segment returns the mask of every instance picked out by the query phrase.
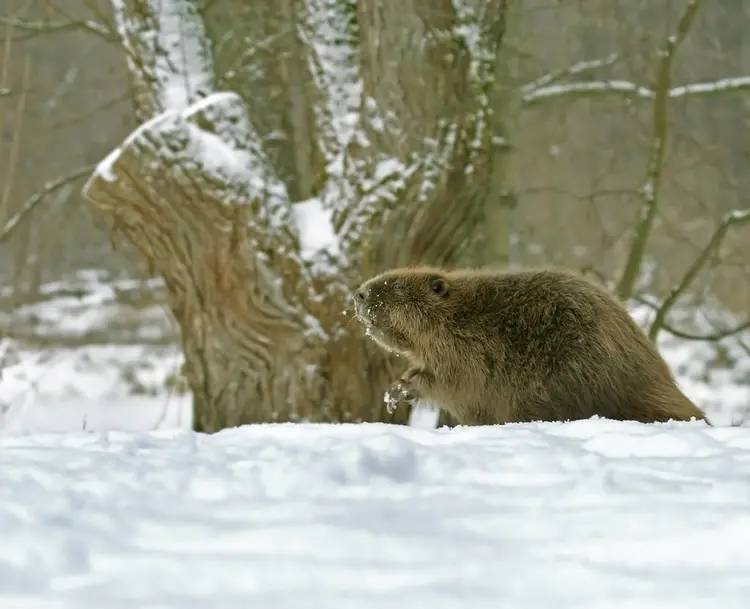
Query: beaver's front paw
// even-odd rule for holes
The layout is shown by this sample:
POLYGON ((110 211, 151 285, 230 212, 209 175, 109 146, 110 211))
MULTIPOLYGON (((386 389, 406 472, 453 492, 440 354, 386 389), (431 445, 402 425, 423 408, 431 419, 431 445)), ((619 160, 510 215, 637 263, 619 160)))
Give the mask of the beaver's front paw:
POLYGON ((391 385, 384 395, 384 402, 388 413, 392 415, 399 403, 404 402, 411 405, 420 398, 416 390, 410 382, 404 379, 400 379, 391 385))

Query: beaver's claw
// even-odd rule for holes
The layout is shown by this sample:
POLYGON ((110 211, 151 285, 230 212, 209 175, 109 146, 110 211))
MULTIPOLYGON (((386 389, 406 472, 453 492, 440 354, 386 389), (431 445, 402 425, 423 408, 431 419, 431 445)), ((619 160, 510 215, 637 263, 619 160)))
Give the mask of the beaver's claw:
POLYGON ((391 385, 384 395, 384 403, 389 414, 393 413, 400 402, 404 402, 411 405, 420 398, 413 386, 406 380, 401 379, 391 385))

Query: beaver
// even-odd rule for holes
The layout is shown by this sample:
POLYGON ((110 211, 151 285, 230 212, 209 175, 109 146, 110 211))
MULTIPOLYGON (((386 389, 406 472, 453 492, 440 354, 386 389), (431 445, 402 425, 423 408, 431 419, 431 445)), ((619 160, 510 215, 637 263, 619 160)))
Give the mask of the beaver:
POLYGON ((479 269, 444 270, 437 268, 417 267, 390 270, 364 282, 353 295, 355 316, 365 327, 368 335, 387 350, 407 357, 411 365, 386 393, 386 403, 398 401, 412 403, 422 398, 449 412, 461 425, 487 425, 517 422, 581 420, 597 415, 607 419, 652 422, 699 419, 709 424, 703 412, 681 392, 665 360, 619 300, 602 287, 571 270, 560 268, 533 268, 510 271, 479 269))

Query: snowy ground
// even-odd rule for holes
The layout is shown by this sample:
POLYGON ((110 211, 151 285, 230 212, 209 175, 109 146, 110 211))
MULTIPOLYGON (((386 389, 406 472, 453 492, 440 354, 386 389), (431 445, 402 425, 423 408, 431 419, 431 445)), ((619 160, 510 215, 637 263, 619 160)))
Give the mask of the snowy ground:
POLYGON ((83 271, 67 281, 43 286, 43 299, 17 308, 11 313, 0 314, 0 335, 7 335, 0 343, 0 366, 3 370, 0 385, 0 426, 4 433, 62 432, 81 430, 113 429, 134 431, 191 426, 191 407, 180 373, 182 361, 176 326, 158 299, 158 281, 105 280, 99 272, 83 271))
POLYGON ((135 434, 98 432, 0 437, 0 606, 10 609, 233 608, 314 609, 498 609, 745 609, 750 593, 750 435, 745 428, 709 428, 701 423, 650 425, 593 420, 573 423, 431 430, 383 425, 271 425, 242 428, 207 436, 181 430, 135 434))
MULTIPOLYGON (((3 315, 0 456, 0 605, 4 609, 188 609, 192 608, 409 609, 702 609, 746 607, 750 592, 750 429, 693 423, 650 425, 594 420, 571 423, 440 430, 382 425, 268 425, 229 430, 209 437, 190 432, 190 405, 179 373, 181 360, 170 318, 153 302, 154 286, 127 281, 104 283, 97 273, 81 273, 75 280, 45 287, 45 298, 3 315)), ((719 425, 727 425, 750 400, 748 359, 730 345, 712 353, 708 345, 665 338, 662 347, 685 389, 719 425)))

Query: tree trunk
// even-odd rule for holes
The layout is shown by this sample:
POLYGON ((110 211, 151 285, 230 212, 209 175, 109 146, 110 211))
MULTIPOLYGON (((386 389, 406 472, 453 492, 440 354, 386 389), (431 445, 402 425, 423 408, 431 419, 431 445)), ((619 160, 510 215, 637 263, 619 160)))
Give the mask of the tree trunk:
MULTIPOLYGON (((318 199, 297 206, 288 197, 289 188, 274 169, 247 109, 253 105, 236 93, 210 92, 206 84, 217 82, 201 18, 188 1, 119 0, 117 14, 119 31, 127 49, 137 49, 137 60, 129 60, 137 112, 145 121, 96 171, 83 190, 86 197, 164 279, 172 312, 179 323, 197 430, 211 432, 225 427, 264 421, 407 421, 407 408, 386 414, 382 394, 406 364, 384 355, 346 314, 352 287, 371 274, 390 266, 409 263, 451 264, 481 258, 476 246, 490 193, 492 116, 487 94, 504 30, 505 1, 492 0, 484 6, 484 22, 468 39, 460 34, 477 18, 467 11, 457 11, 449 0, 428 0, 424 2, 312 0, 283 3, 285 11, 295 10, 294 31, 309 55, 295 58, 294 75, 299 79, 304 64, 315 90, 309 97, 315 124, 302 115, 298 96, 290 101, 296 121, 288 122, 296 154, 324 155, 326 169, 316 188, 318 199), (300 211, 322 210, 316 230, 335 232, 335 243, 311 253, 308 241, 310 226, 300 225, 300 211), (172 48, 172 37, 153 31, 156 26, 162 32, 181 32, 179 49, 172 48), (300 138, 316 138, 314 143, 300 152, 300 138)), ((295 178, 309 190, 310 170, 320 159, 300 164, 308 175, 295 178)))

